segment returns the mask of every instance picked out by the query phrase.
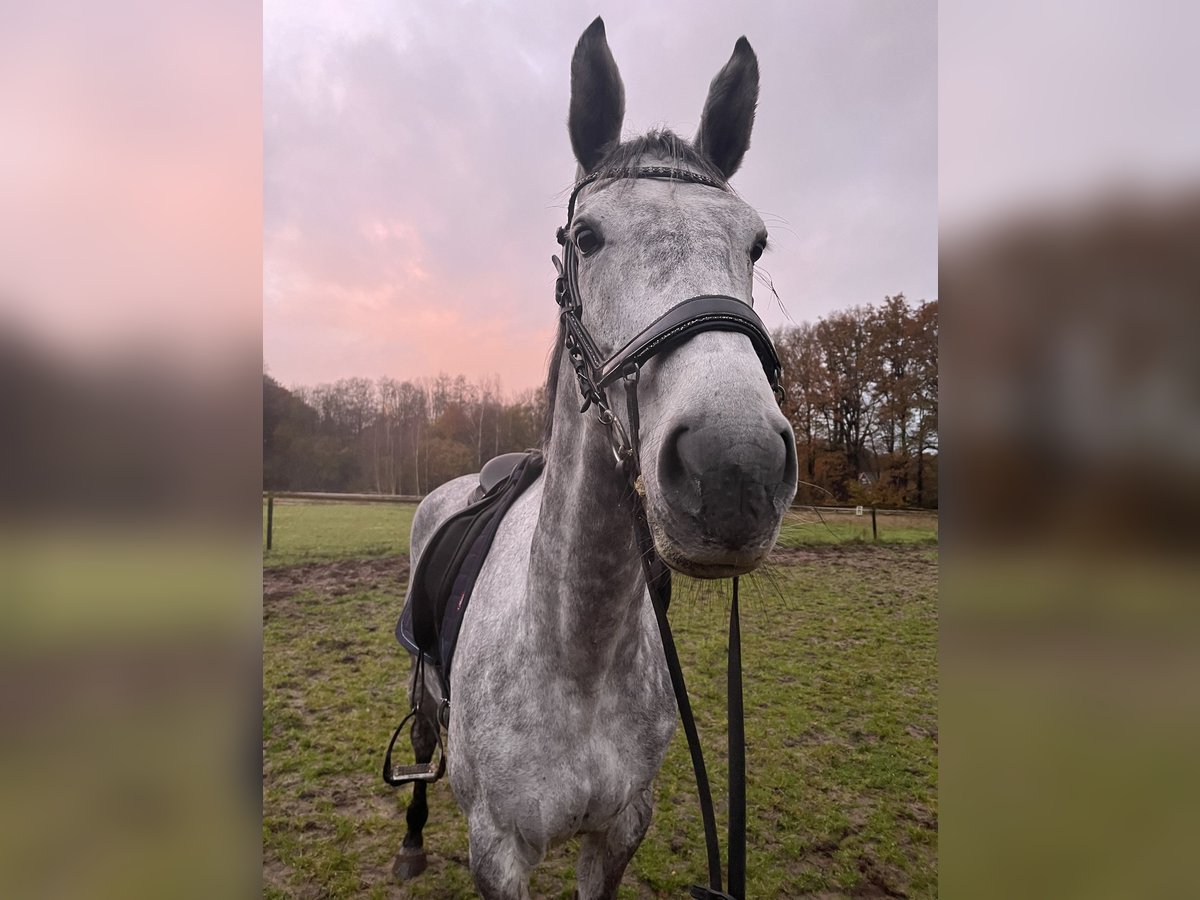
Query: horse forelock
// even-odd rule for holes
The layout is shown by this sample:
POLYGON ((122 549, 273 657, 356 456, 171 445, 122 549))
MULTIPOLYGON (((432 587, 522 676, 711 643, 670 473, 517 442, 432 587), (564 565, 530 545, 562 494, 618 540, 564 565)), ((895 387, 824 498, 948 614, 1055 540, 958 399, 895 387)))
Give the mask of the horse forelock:
POLYGON ((691 144, 668 129, 654 129, 641 136, 616 145, 603 159, 595 170, 601 178, 618 177, 627 170, 638 166, 649 160, 674 167, 692 169, 725 185, 725 177, 706 156, 691 144))

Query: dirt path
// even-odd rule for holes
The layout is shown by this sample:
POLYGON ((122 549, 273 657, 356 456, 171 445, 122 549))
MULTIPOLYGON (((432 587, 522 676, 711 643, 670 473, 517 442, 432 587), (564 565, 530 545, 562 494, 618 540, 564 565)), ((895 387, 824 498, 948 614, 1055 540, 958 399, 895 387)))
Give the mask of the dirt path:
POLYGON ((936 551, 938 545, 930 543, 892 543, 847 542, 839 544, 819 545, 798 548, 776 547, 767 558, 767 564, 786 566, 826 561, 833 561, 868 570, 883 568, 903 560, 906 565, 920 565, 924 559, 926 565, 936 569, 936 554, 929 558, 929 551, 936 551))
POLYGON ((405 555, 370 559, 347 559, 330 562, 315 562, 283 567, 275 567, 263 570, 263 604, 289 599, 300 592, 310 591, 334 597, 384 587, 400 587, 407 579, 409 572, 409 558, 405 555))

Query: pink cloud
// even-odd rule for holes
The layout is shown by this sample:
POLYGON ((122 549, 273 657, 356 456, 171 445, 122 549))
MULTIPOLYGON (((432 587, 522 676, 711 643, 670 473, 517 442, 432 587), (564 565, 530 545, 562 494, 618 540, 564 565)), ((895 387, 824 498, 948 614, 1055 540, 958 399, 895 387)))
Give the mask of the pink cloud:
MULTIPOLYGON (((591 16, 565 3, 531 7, 440 7, 434 16, 415 4, 378 4, 365 7, 267 5, 265 63, 264 356, 273 373, 285 383, 310 383, 350 376, 499 375, 510 390, 541 384, 555 321, 549 260, 575 166, 565 128, 570 50, 591 16)), ((630 134, 663 123, 691 133, 710 80, 745 30, 760 56, 764 78, 753 147, 734 185, 768 220, 775 249, 765 263, 793 318, 804 319, 901 291, 914 299, 936 295, 936 5, 928 2, 912 7, 848 4, 801 11, 778 5, 743 23, 708 5, 688 6, 688 17, 650 3, 609 18, 609 38, 626 80, 630 134)), ((768 326, 786 321, 772 298, 761 305, 768 326)))

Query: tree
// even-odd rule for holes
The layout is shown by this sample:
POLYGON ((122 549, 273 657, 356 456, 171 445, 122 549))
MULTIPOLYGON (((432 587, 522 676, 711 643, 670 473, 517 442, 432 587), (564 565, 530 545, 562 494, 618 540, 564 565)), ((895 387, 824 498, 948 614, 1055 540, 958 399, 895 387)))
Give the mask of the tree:
POLYGON ((844 453, 848 471, 858 474, 865 461, 864 450, 873 426, 878 404, 878 397, 875 391, 881 371, 880 361, 875 352, 873 336, 874 314, 870 307, 859 306, 818 321, 816 328, 816 339, 821 351, 827 399, 825 414, 831 448, 844 453))
POLYGON ((936 492, 928 490, 928 472, 937 448, 937 300, 913 308, 902 294, 886 297, 880 306, 863 306, 836 313, 816 322, 778 330, 774 337, 784 370, 785 401, 782 408, 796 433, 801 499, 815 503, 832 496, 842 501, 866 497, 863 476, 869 484, 870 502, 893 506, 936 504, 936 492))
MULTIPOLYGON (((895 506, 937 504, 936 458, 938 445, 938 301, 910 305, 902 293, 884 298, 879 306, 860 306, 774 333, 784 372, 784 412, 796 433, 801 500, 813 503, 857 500, 895 506)), ((550 402, 544 386, 504 398, 497 375, 472 383, 463 376, 440 375, 408 381, 355 378, 288 391, 264 373, 264 485, 269 489, 355 491, 422 494, 452 478, 478 470, 491 455, 539 446, 550 402)))
POLYGON ((825 380, 821 362, 821 351, 814 326, 807 322, 795 327, 777 331, 774 338, 783 368, 784 401, 782 409, 793 426, 796 438, 800 480, 810 486, 817 486, 816 467, 821 409, 824 404, 825 380))
POLYGON ((937 506, 936 489, 931 498, 927 497, 925 471, 927 450, 937 451, 938 447, 938 340, 939 336, 938 319, 938 303, 936 299, 920 305, 914 317, 912 342, 915 365, 914 379, 916 384, 915 396, 917 419, 915 433, 916 473, 916 501, 919 506, 928 503, 937 506))

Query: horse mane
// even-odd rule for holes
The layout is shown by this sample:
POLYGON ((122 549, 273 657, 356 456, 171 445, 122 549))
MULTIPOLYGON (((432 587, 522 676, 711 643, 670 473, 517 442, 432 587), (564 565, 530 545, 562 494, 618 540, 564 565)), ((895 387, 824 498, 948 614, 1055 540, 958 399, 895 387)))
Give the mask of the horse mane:
POLYGON ((542 435, 540 443, 540 447, 544 452, 548 450, 551 441, 554 417, 556 396, 565 338, 563 322, 560 318, 550 357, 549 367, 544 396, 545 404, 542 435))
MULTIPOLYGON (((602 177, 622 177, 627 170, 638 167, 647 157, 656 164, 692 168, 720 183, 725 184, 725 176, 700 152, 689 142, 665 128, 651 130, 645 134, 614 146, 595 169, 602 177)), ((551 354, 545 390, 546 405, 541 447, 544 451, 548 448, 552 434, 556 397, 565 337, 563 324, 560 318, 551 354)))

